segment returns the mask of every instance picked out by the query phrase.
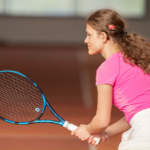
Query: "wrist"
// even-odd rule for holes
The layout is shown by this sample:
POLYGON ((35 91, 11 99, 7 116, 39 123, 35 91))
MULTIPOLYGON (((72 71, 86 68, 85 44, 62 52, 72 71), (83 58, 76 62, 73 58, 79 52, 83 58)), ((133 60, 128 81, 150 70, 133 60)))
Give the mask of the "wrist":
POLYGON ((91 128, 89 123, 86 127, 88 133, 91 134, 90 132, 90 128, 91 128))
POLYGON ((110 139, 109 139, 107 134, 104 130, 103 133, 104 133, 106 140, 106 144, 110 143, 110 139))

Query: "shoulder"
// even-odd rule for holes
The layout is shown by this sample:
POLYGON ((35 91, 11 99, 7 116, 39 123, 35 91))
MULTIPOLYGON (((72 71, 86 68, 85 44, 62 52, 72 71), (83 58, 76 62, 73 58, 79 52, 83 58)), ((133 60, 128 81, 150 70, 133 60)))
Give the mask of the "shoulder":
POLYGON ((101 84, 104 83, 110 84, 113 85, 115 81, 115 79, 118 74, 119 70, 120 54, 121 53, 116 53, 114 54, 100 65, 97 70, 96 73, 96 83, 97 85, 101 83, 101 84))
POLYGON ((121 54, 120 53, 116 53, 114 54, 100 65, 97 70, 97 72, 100 71, 108 71, 108 68, 110 70, 117 71, 117 70, 119 66, 119 63, 120 59, 119 61, 121 54))

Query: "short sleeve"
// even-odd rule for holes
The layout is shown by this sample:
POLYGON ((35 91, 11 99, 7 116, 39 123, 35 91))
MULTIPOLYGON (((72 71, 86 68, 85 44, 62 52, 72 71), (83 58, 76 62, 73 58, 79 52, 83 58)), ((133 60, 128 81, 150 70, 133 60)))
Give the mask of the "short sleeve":
POLYGON ((110 56, 112 57, 102 63, 99 67, 96 72, 96 86, 100 84, 109 84, 113 86, 114 86, 116 78, 118 74, 119 70, 119 59, 118 55, 113 55, 115 56, 110 56))

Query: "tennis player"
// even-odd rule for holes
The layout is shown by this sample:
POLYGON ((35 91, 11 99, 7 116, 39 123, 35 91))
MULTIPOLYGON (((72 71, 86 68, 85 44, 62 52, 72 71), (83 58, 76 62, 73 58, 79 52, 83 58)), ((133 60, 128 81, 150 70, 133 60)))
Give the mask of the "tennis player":
POLYGON ((121 16, 116 12, 110 9, 101 9, 90 14, 86 19, 87 26, 86 29, 87 36, 85 42, 88 46, 88 51, 89 55, 94 55, 100 53, 106 60, 98 67, 96 75, 96 83, 98 94, 97 110, 95 115, 92 120, 88 125, 79 125, 81 126, 71 133, 82 140, 86 140, 90 143, 96 146, 95 142, 93 139, 94 136, 98 136, 102 138, 101 143, 102 143, 110 137, 123 132, 121 142, 118 148, 119 150, 126 149, 140 149, 144 150, 146 149, 150 149, 150 45, 146 39, 137 34, 128 34, 126 31, 126 26, 125 22, 121 16), (112 104, 118 108, 124 113, 124 117, 115 123, 110 126, 112 104))

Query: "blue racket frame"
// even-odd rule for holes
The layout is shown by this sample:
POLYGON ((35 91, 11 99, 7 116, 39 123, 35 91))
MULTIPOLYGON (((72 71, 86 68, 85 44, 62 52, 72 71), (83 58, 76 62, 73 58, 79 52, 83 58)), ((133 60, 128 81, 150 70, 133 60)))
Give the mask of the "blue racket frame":
POLYGON ((4 71, 0 71, 0 73, 10 72, 13 73, 20 75, 25 78, 26 78, 31 81, 34 85, 40 92, 43 100, 43 108, 41 113, 38 118, 37 118, 34 120, 27 122, 15 122, 4 118, 0 116, 0 120, 1 119, 9 123, 21 125, 24 125, 36 123, 51 123, 63 126, 65 121, 65 120, 58 115, 51 106, 46 99, 46 98, 42 91, 36 83, 31 79, 25 75, 19 72, 11 70, 2 70, 4 71), (52 113, 59 121, 51 120, 40 120, 40 118, 43 114, 45 110, 45 109, 47 106, 52 113))

